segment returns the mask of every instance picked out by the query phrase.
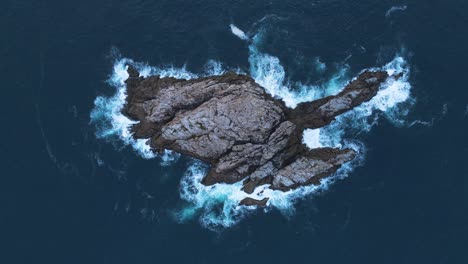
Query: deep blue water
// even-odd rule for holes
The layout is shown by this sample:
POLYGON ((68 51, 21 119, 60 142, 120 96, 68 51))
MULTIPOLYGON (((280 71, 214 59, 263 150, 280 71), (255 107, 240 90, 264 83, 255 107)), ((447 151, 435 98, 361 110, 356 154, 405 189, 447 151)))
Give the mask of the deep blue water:
POLYGON ((74 3, 59 1, 13 1, 3 0, 0 11, 0 74, 2 82, 0 161, 2 169, 0 175, 0 263, 282 263, 468 263, 468 139, 468 90, 466 74, 468 55, 468 2, 460 0, 396 1, 220 1, 81 1, 74 3), (216 232, 206 229, 196 219, 178 224, 172 213, 183 205, 179 193, 179 183, 189 161, 183 157, 173 166, 162 167, 154 160, 144 160, 128 147, 95 138, 96 127, 89 123, 95 97, 114 93, 106 82, 114 64, 116 48, 125 57, 158 66, 172 64, 199 73, 209 59, 214 59, 229 67, 247 70, 249 66, 247 45, 230 32, 231 23, 246 31, 254 31, 265 24, 267 28, 266 38, 261 47, 263 51, 279 57, 290 81, 314 82, 333 75, 346 58, 350 77, 365 68, 377 66, 387 62, 397 53, 404 54, 411 67, 411 95, 416 101, 404 119, 409 123, 416 120, 433 121, 432 125, 396 126, 384 118, 368 133, 354 135, 367 146, 365 164, 322 194, 308 197, 296 204, 294 213, 287 218, 276 209, 266 213, 259 210, 232 227, 216 232), (311 70, 316 56, 328 65, 327 71, 320 74, 311 70), (386 13, 392 6, 405 6, 407 10, 396 10, 386 17, 386 13), (274 22, 260 22, 265 17, 274 22))

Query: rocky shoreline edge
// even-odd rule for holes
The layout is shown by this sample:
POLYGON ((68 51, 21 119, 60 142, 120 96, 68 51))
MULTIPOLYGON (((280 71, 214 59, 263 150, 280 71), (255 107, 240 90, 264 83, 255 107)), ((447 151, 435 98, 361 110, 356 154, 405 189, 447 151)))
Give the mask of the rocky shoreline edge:
MULTIPOLYGON (((149 139, 148 143, 153 151, 158 152, 168 149, 204 161, 211 166, 202 183, 209 186, 218 183, 234 183, 242 181, 244 193, 252 194, 256 187, 267 184, 274 190, 286 191, 307 185, 319 185, 321 180, 332 175, 344 164, 355 158, 356 154, 354 150, 347 148, 342 149, 329 147, 309 149, 302 141, 304 129, 316 129, 330 124, 336 117, 373 98, 379 90, 380 86, 390 78, 398 79, 400 75, 389 76, 386 71, 364 71, 346 85, 342 91, 335 95, 299 104, 293 109, 286 107, 283 101, 270 95, 249 76, 230 72, 217 76, 212 76, 188 80, 156 76, 142 77, 132 65, 128 65, 127 71, 129 76, 125 82, 127 87, 127 97, 122 113, 129 118, 139 122, 131 127, 132 136, 136 139, 149 139)), ((240 205, 266 206, 269 197, 259 200, 247 197, 241 201, 240 205)))

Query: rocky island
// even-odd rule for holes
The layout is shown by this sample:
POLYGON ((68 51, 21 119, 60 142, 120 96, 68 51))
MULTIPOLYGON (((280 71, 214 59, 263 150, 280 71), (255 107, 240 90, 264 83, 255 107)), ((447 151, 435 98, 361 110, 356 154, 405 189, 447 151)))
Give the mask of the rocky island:
MULTIPOLYGON (((201 183, 208 185, 219 183, 232 183, 243 181, 243 191, 251 194, 257 186, 269 184, 271 189, 285 191, 306 185, 319 184, 320 180, 335 173, 343 164, 352 160, 356 154, 352 149, 324 148, 309 149, 302 143, 303 131, 307 128, 320 128, 332 122, 336 116, 350 110, 375 96, 381 84, 389 78, 398 78, 399 76, 390 76, 384 71, 365 71, 346 85, 340 93, 314 101, 302 103, 293 109, 286 107, 282 100, 272 97, 249 76, 230 72, 221 75, 188 80, 157 76, 141 77, 138 71, 129 64, 128 71, 126 104, 122 111, 124 115, 139 122, 132 127, 133 137, 140 139, 149 139, 148 143, 153 151, 158 152, 167 149, 210 163, 210 170, 201 183)), ((241 201, 241 205, 266 205, 268 198, 258 200, 247 198, 241 201)))

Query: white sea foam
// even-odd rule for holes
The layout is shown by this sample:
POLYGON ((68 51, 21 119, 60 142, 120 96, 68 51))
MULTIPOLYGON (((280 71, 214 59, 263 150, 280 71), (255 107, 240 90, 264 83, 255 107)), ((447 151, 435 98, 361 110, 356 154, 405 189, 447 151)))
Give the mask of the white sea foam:
POLYGON ((337 117, 336 120, 326 127, 321 128, 319 141, 321 146, 334 147, 344 147, 347 145, 343 143, 346 132, 353 131, 358 133, 370 131, 372 127, 378 123, 379 118, 383 115, 387 120, 396 125, 400 125, 404 123, 403 117, 408 113, 408 106, 415 102, 410 95, 411 86, 408 80, 409 76, 409 67, 403 57, 397 55, 392 61, 380 68, 376 68, 372 70, 385 70, 390 75, 401 73, 403 75, 397 79, 389 78, 385 83, 381 85, 380 89, 376 96, 369 101, 364 103, 350 111, 337 117))
POLYGON ((230 28, 232 33, 236 36, 243 40, 249 40, 249 37, 246 35, 244 31, 243 31, 233 24, 230 24, 230 28))
POLYGON ((262 42, 262 34, 258 34, 254 36, 252 44, 249 47, 249 53, 250 75, 270 94, 275 97, 282 99, 288 107, 295 108, 299 103, 311 101, 319 98, 337 93, 343 86, 346 81, 346 76, 348 69, 347 65, 343 65, 337 72, 336 74, 331 77, 329 81, 319 86, 313 85, 308 85, 297 82, 294 84, 287 82, 284 68, 281 64, 279 58, 259 51, 257 44, 262 42))
MULTIPOLYGON (((354 149, 358 154, 357 158, 341 167, 334 177, 325 179, 320 186, 307 186, 286 192, 271 190, 268 185, 257 187, 251 195, 241 191, 242 183, 228 184, 217 184, 205 187, 201 182, 208 169, 207 165, 195 160, 181 180, 180 189, 181 198, 189 204, 175 214, 179 222, 198 217, 202 225, 209 228, 230 227, 256 208, 252 206, 239 206, 239 202, 246 197, 257 199, 269 198, 265 211, 275 208, 286 214, 294 213, 294 202, 309 194, 326 190, 335 179, 345 177, 364 160, 365 146, 360 142, 346 140, 346 134, 351 131, 360 132, 368 131, 377 123, 380 116, 384 116, 393 123, 398 124, 402 122, 401 117, 408 113, 401 103, 410 101, 409 67, 403 57, 397 56, 394 60, 380 68, 373 70, 385 70, 391 75, 397 73, 404 74, 397 80, 391 79, 381 86, 380 90, 374 98, 339 117, 329 125, 323 128, 305 131, 303 141, 309 148, 324 147, 345 147, 354 149)), ((178 68, 171 66, 159 68, 133 62, 129 59, 121 59, 116 61, 113 72, 108 81, 116 90, 115 95, 110 97, 98 97, 95 101, 95 107, 91 114, 91 120, 98 125, 97 136, 101 138, 119 137, 126 145, 130 145, 145 158, 151 158, 155 155, 150 149, 145 140, 134 140, 129 129, 135 122, 122 115, 121 111, 126 97, 124 80, 128 77, 125 64, 133 64, 143 76, 159 74, 163 77, 168 76, 187 79, 208 75, 222 74, 225 70, 220 62, 210 61, 206 64, 204 73, 197 74, 187 71, 184 67, 178 68)), ((285 71, 278 58, 260 51, 258 45, 262 40, 261 34, 256 34, 250 43, 249 48, 250 75, 271 94, 285 101, 287 106, 294 107, 299 103, 338 93, 349 80, 345 78, 350 67, 343 65, 332 78, 321 85, 314 86, 297 83, 291 84, 287 82, 285 71)), ((161 165, 169 165, 179 155, 167 150, 162 156, 161 165)), ((243 39, 247 37, 243 32, 231 24, 232 33, 243 39)))
MULTIPOLYGON (((229 227, 235 224, 256 207, 254 206, 239 206, 239 202, 245 198, 249 197, 260 200, 266 197, 269 197, 268 206, 276 208, 285 214, 291 214, 294 209, 293 204, 295 200, 311 193, 328 188, 329 179, 325 181, 319 186, 313 186, 303 187, 292 191, 284 192, 270 189, 268 185, 258 186, 251 195, 242 191, 242 181, 232 184, 227 184, 221 183, 210 186, 203 185, 201 181, 206 174, 208 169, 206 165, 198 161, 194 161, 182 179, 180 187, 181 198, 190 203, 176 214, 177 219, 182 222, 189 220, 196 216, 199 216, 200 223, 204 226, 211 229, 217 229, 221 227, 229 227)), ((267 206, 266 210, 270 210, 267 206)))
POLYGON ((414 121, 409 123, 408 126, 409 127, 417 126, 418 125, 423 126, 430 127, 434 126, 434 123, 435 119, 433 118, 432 117, 431 121, 427 121, 417 120, 414 121))
POLYGON ((320 129, 307 129, 304 131, 303 138, 303 142, 307 147, 311 149, 315 148, 319 148, 323 146, 322 145, 320 142, 320 129))
POLYGON ((181 156, 179 153, 169 150, 164 150, 162 155, 160 156, 161 160, 160 164, 163 166, 167 166, 171 165, 181 156))
POLYGON ((222 75, 226 71, 223 67, 223 66, 220 62, 213 60, 209 60, 205 65, 205 70, 204 74, 209 76, 218 75, 222 75))
POLYGON ((299 89, 294 91, 288 88, 285 78, 285 71, 278 58, 271 55, 259 52, 256 46, 252 45, 249 47, 250 51, 249 61, 250 65, 250 74, 255 80, 259 84, 270 94, 275 97, 280 98, 285 102, 286 106, 293 108, 297 106, 299 103, 313 100, 319 97, 321 93, 319 87, 314 86, 300 85, 299 89))
MULTIPOLYGON (((184 68, 178 68, 171 66, 161 68, 151 67, 145 64, 137 63, 130 59, 122 58, 115 61, 112 73, 106 82, 115 89, 115 94, 109 97, 103 96, 97 97, 94 102, 95 106, 90 115, 91 123, 96 124, 97 128, 96 137, 111 140, 117 136, 125 145, 129 145, 145 159, 150 159, 158 156, 151 149, 147 143, 148 139, 134 139, 130 130, 131 126, 139 122, 131 120, 122 114, 121 111, 124 106, 127 95, 125 81, 128 77, 127 69, 127 65, 131 64, 137 68, 141 76, 160 75, 164 77, 168 76, 172 77, 188 79, 197 77, 197 75, 189 72, 184 68)), ((180 156, 176 153, 165 151, 161 158, 161 165, 168 165, 180 156)))
POLYGON ((387 17, 391 16, 392 14, 393 13, 397 11, 403 11, 407 9, 407 6, 406 5, 403 5, 399 6, 393 6, 388 10, 387 11, 385 15, 387 17))
POLYGON ((317 57, 314 59, 315 69, 318 73, 323 73, 326 69, 327 67, 325 63, 321 61, 320 62, 320 57, 317 57))
POLYGON ((126 97, 126 87, 124 81, 128 78, 128 74, 126 70, 126 64, 129 60, 120 60, 115 63, 114 66, 112 75, 108 78, 108 83, 116 89, 116 93, 110 97, 105 97, 103 96, 97 97, 94 103, 95 107, 91 113, 91 122, 95 123, 99 126, 96 135, 100 138, 111 138, 117 136, 127 145, 131 145, 141 156, 147 159, 155 157, 155 154, 150 149, 145 140, 141 139, 136 140, 131 137, 130 127, 138 122, 129 119, 121 113, 126 97))

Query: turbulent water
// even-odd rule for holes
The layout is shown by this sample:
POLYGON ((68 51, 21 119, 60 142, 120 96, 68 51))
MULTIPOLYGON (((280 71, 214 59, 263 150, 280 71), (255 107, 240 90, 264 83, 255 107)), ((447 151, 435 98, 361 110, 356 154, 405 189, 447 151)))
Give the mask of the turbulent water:
MULTIPOLYGON (((411 86, 408 81, 410 70, 404 57, 396 53, 394 59, 386 64, 369 70, 386 70, 388 74, 403 73, 402 77, 397 80, 391 79, 382 85, 377 95, 370 101, 339 117, 331 124, 323 128, 305 131, 303 141, 309 148, 324 147, 347 147, 357 151, 359 157, 341 168, 334 177, 322 181, 319 186, 312 185, 285 192, 269 189, 267 185, 257 187, 251 195, 241 191, 242 181, 235 184, 224 184, 220 183, 207 187, 200 182, 207 172, 207 167, 199 161, 193 161, 180 182, 180 197, 190 204, 173 215, 177 221, 183 222, 198 217, 202 225, 211 229, 234 226, 241 219, 256 209, 255 206, 238 206, 239 202, 246 197, 257 199, 269 197, 266 210, 279 209, 285 216, 294 213, 294 202, 306 196, 326 190, 335 179, 348 176, 355 166, 361 164, 365 157, 365 146, 358 139, 348 140, 346 136, 349 131, 368 132, 378 121, 379 117, 383 116, 395 124, 400 125, 405 123, 404 118, 413 100, 410 95, 411 86)), ((125 145, 129 145, 145 159, 158 158, 162 165, 168 166, 178 158, 179 154, 166 150, 163 155, 159 156, 152 152, 144 139, 133 140, 130 128, 135 122, 122 115, 121 111, 125 102, 126 94, 125 80, 129 77, 126 71, 128 63, 134 65, 142 76, 160 75, 162 77, 171 77, 187 79, 221 74, 228 70, 240 71, 235 69, 224 69, 222 63, 211 60, 207 62, 204 72, 196 73, 190 72, 184 68, 170 67, 156 67, 134 61, 128 58, 117 57, 108 82, 115 90, 113 97, 98 97, 95 101, 95 107, 91 114, 91 122, 97 126, 97 138, 112 140, 119 138, 125 145)), ((229 27, 233 34, 246 43, 249 53, 249 75, 271 95, 282 99, 288 107, 294 108, 299 103, 313 100, 338 93, 350 80, 345 77, 349 66, 345 64, 329 79, 324 81, 319 85, 304 85, 299 82, 289 83, 285 70, 278 57, 261 51, 261 45, 264 40, 264 29, 260 27, 251 37, 232 23, 229 27)), ((317 57, 316 62, 319 71, 325 67, 317 57)))

